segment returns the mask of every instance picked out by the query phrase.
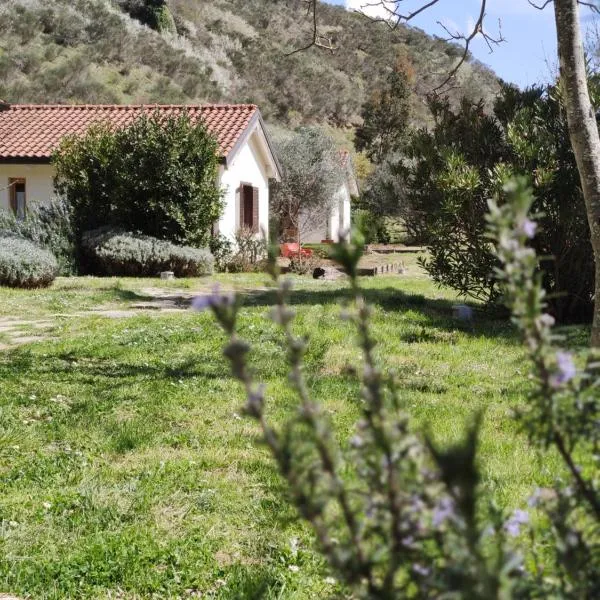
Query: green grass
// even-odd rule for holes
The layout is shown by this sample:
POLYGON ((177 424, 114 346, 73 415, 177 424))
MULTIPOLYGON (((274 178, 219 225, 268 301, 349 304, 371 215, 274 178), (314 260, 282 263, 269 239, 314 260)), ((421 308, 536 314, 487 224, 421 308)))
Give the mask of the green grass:
MULTIPOLYGON (((285 500, 285 489, 265 449, 257 443, 258 429, 239 414, 243 399, 241 387, 231 379, 221 351, 224 339, 209 314, 148 312, 117 320, 87 313, 95 307, 125 308, 149 296, 148 287, 187 292, 210 289, 214 280, 173 281, 75 278, 58 280, 51 289, 40 291, 0 290, 0 317, 55 320, 50 339, 0 352, 0 591, 33 598, 282 598, 301 599, 342 597, 343 590, 328 582, 328 569, 314 548, 312 535, 285 500), (290 549, 293 537, 301 541, 297 555, 290 549)), ((510 411, 526 398, 528 366, 513 327, 478 310, 473 328, 452 319, 453 293, 435 288, 407 257, 408 276, 364 279, 367 297, 375 306, 374 323, 380 361, 399 374, 404 402, 418 428, 428 422, 439 440, 459 437, 465 420, 477 409, 485 408, 480 455, 486 489, 506 508, 522 505, 534 486, 550 482, 561 468, 553 454, 540 459, 516 428, 510 411)), ((306 370, 312 392, 330 412, 342 444, 350 437, 358 413, 357 384, 348 367, 359 363, 351 325, 338 319, 341 306, 349 297, 345 283, 295 278, 296 330, 311 336, 306 370)), ((223 287, 259 290, 247 295, 240 333, 254 344, 252 363, 259 377, 268 382, 270 418, 280 422, 296 401, 287 388, 280 332, 266 317, 272 300, 263 275, 216 276, 223 287)), ((587 331, 571 329, 572 346, 584 345, 587 331)))

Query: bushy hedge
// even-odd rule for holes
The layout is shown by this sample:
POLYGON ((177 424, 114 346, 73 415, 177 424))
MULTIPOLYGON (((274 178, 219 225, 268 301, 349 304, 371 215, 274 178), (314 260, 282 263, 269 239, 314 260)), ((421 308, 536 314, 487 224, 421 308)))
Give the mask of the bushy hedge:
POLYGON ((155 276, 164 271, 173 271, 177 277, 193 277, 212 274, 214 266, 214 258, 208 250, 177 245, 148 236, 112 229, 102 228, 84 233, 82 240, 82 256, 87 271, 100 275, 135 276, 155 276))
POLYGON ((57 192, 67 200, 70 206, 73 229, 78 242, 84 232, 107 226, 135 231, 180 245, 203 247, 209 244, 211 226, 220 217, 223 206, 223 192, 218 182, 219 162, 219 151, 217 142, 202 123, 194 124, 186 113, 176 117, 168 117, 157 111, 138 117, 130 126, 118 129, 102 123, 91 126, 83 136, 66 136, 52 158, 56 172, 55 185, 57 192))
POLYGON ((29 288, 48 287, 57 276, 59 267, 56 258, 49 252, 37 246, 28 240, 15 236, 5 235, 0 238, 0 285, 12 287, 29 288))
POLYGON ((36 204, 29 207, 25 218, 20 220, 10 211, 0 209, 0 237, 6 233, 10 237, 15 235, 28 240, 36 245, 49 251, 55 256, 59 266, 59 275, 73 275, 76 271, 76 259, 75 240, 71 220, 70 208, 67 202, 61 198, 53 198, 49 202, 36 204))

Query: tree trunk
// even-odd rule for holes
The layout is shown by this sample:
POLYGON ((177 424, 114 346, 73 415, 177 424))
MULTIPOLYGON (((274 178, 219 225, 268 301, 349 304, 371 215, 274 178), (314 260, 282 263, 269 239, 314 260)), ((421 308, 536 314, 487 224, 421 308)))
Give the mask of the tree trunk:
POLYGON ((583 46, 579 21, 578 0, 554 0, 554 5, 560 66, 561 83, 567 115, 570 139, 578 167, 590 230, 595 263, 595 302, 591 341, 592 347, 600 347, 600 141, 595 112, 590 100, 583 46))

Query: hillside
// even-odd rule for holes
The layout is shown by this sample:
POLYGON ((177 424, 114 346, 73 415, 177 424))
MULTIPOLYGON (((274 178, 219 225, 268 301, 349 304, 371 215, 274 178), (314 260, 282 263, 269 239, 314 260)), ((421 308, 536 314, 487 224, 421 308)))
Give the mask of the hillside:
MULTIPOLYGON (((338 50, 333 53, 313 49, 286 57, 287 52, 307 42, 311 29, 301 2, 292 0, 167 0, 176 31, 159 33, 140 23, 124 11, 142 0, 3 0, 0 9, 0 97, 12 102, 138 103, 143 102, 256 102, 268 121, 287 127, 303 123, 327 123, 337 128, 355 125, 363 99, 401 53, 411 62, 416 74, 414 112, 417 122, 426 120, 424 98, 457 59, 457 47, 406 26, 393 33, 382 24, 374 24, 337 6, 323 5, 320 12, 321 29, 332 38, 338 50)), ((498 89, 495 74, 474 61, 462 68, 457 86, 449 92, 455 99, 462 94, 490 99, 498 89)))

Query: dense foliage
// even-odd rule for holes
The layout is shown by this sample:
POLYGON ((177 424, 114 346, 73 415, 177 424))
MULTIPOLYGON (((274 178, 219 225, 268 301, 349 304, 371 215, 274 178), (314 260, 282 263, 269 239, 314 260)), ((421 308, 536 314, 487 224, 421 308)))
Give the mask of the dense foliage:
POLYGON ((83 137, 72 136, 64 139, 52 158, 56 173, 55 185, 58 192, 71 204, 75 234, 80 237, 82 232, 109 225, 133 230, 178 244, 204 246, 208 244, 211 226, 219 218, 222 207, 222 194, 218 182, 218 146, 202 124, 193 125, 186 115, 164 118, 156 112, 150 116, 143 115, 127 128, 116 129, 104 124, 93 125, 83 137))
POLYGON ((491 203, 490 231, 502 269, 497 275, 507 286, 507 302, 522 333, 533 365, 534 388, 526 408, 515 415, 533 442, 540 444, 543 452, 551 446, 563 459, 564 471, 552 487, 533 491, 528 506, 505 512, 483 498, 477 436, 482 415, 474 415, 461 440, 442 447, 428 431, 418 436, 404 411, 406 392, 394 376, 380 370, 370 323, 371 308, 366 304, 356 274, 362 251, 362 240, 336 245, 333 254, 349 274, 357 308, 345 317, 356 326, 363 363, 361 383, 361 415, 348 448, 340 447, 322 406, 315 401, 302 369, 308 341, 293 332, 294 313, 289 307, 290 281, 279 281, 277 263, 271 261, 271 272, 278 286, 273 320, 281 327, 288 355, 290 385, 299 402, 283 429, 272 428, 266 390, 248 367, 249 346, 237 334, 240 303, 234 296, 219 293, 196 301, 197 308, 210 307, 230 339, 225 351, 235 377, 244 385, 247 399, 244 411, 261 426, 262 436, 289 487, 290 497, 303 518, 311 524, 322 550, 337 576, 361 599, 432 598, 595 598, 600 591, 600 492, 597 466, 599 442, 597 422, 600 415, 597 387, 588 385, 594 371, 579 373, 571 355, 553 346, 552 317, 545 312, 545 295, 538 274, 536 253, 527 246, 537 227, 528 216, 533 198, 521 179, 502 188, 509 201, 502 209, 491 203), (348 472, 358 475, 349 484, 348 472))
MULTIPOLYGON (((302 0, 285 2, 258 0, 171 0, 167 3, 178 33, 162 34, 142 25, 127 13, 136 7, 143 9, 142 21, 152 25, 155 6, 164 5, 164 0, 3 0, 0 4, 0 36, 3 50, 0 56, 0 98, 13 102, 137 103, 228 102, 254 101, 269 120, 290 126, 319 122, 346 126, 359 123, 361 106, 379 80, 383 79, 400 51, 405 51, 416 72, 414 107, 418 120, 428 119, 422 100, 456 60, 459 48, 416 29, 401 27, 396 32, 336 6, 323 4, 319 17, 324 30, 331 31, 340 52, 328 53, 313 51, 288 56, 289 51, 308 40, 311 25, 302 0), (149 16, 144 7, 151 7, 149 16)), ((497 88, 496 77, 484 66, 471 62, 460 72, 453 98, 465 93, 477 97, 492 98, 497 88)))
POLYGON ((3 234, 0 238, 0 285, 19 288, 37 288, 49 286, 58 274, 59 266, 54 256, 48 251, 37 246, 30 241, 20 237, 3 234))
POLYGON ((552 312, 561 321, 581 322, 590 318, 593 305, 594 264, 586 215, 575 160, 570 146, 566 118, 561 103, 559 87, 533 88, 522 92, 506 86, 496 102, 493 115, 485 114, 482 101, 474 104, 465 99, 457 112, 446 101, 435 99, 429 102, 436 122, 432 130, 419 130, 408 145, 404 174, 407 188, 403 208, 409 230, 418 238, 427 242, 431 254, 425 266, 435 280, 453 287, 465 295, 493 302, 502 293, 493 270, 497 262, 486 236, 485 223, 487 200, 500 192, 504 183, 512 173, 526 174, 531 178, 534 188, 534 211, 540 214, 540 228, 532 243, 540 256, 546 258, 540 265, 552 312))
POLYGON ((175 33, 176 27, 173 17, 168 6, 167 0, 117 0, 119 6, 133 18, 138 20, 149 27, 157 31, 175 33))
POLYGON ((52 253, 58 261, 60 274, 65 275, 73 274, 76 269, 76 256, 75 241, 71 223, 71 218, 69 206, 65 201, 59 198, 54 198, 47 203, 36 204, 28 209, 25 219, 17 219, 13 213, 8 211, 0 211, 0 234, 4 232, 28 239, 36 245, 46 249, 52 253))
POLYGON ((410 78, 405 63, 399 61, 390 72, 381 86, 374 89, 371 96, 362 107, 361 116, 364 122, 355 130, 355 146, 357 150, 364 151, 367 157, 375 163, 381 163, 385 157, 402 149, 408 135, 410 120, 410 99, 411 95, 410 78))
POLYGON ((165 271, 173 271, 176 277, 195 277, 212 274, 214 266, 214 259, 209 250, 177 245, 145 235, 104 228, 84 233, 82 241, 82 254, 85 269, 94 274, 110 276, 141 276, 154 277, 165 271))
POLYGON ((280 238, 287 239, 286 230, 294 230, 293 241, 301 240, 303 236, 326 223, 343 178, 343 170, 339 153, 333 140, 319 128, 299 128, 296 132, 276 140, 276 151, 283 168, 282 180, 273 184, 270 209, 277 218, 280 238))

